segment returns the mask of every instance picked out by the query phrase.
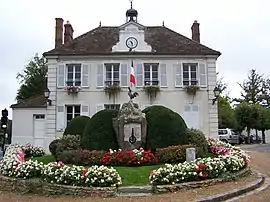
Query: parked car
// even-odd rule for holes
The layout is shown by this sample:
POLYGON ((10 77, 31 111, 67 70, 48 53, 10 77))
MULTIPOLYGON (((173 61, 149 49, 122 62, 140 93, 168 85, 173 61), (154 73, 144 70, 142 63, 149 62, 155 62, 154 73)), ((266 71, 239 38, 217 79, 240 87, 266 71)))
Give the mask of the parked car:
POLYGON ((223 141, 227 143, 234 144, 239 144, 239 134, 235 133, 232 129, 227 128, 225 129, 218 129, 219 140, 223 141))

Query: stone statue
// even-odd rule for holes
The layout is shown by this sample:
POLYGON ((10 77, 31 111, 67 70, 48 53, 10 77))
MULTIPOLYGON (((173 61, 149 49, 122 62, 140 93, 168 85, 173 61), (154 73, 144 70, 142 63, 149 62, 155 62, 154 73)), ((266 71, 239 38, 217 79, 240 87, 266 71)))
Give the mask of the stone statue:
POLYGON ((140 95, 136 92, 132 93, 132 91, 130 87, 128 87, 128 91, 129 89, 128 94, 130 98, 130 100, 131 100, 136 97, 140 95))

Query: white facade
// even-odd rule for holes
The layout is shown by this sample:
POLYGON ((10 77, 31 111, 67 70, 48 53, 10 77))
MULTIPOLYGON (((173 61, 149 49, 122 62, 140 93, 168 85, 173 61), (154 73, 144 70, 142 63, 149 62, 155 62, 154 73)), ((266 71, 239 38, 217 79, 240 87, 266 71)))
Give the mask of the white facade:
POLYGON ((51 140, 48 140, 46 136, 46 108, 14 108, 12 114, 13 119, 12 120, 13 125, 12 132, 12 144, 18 143, 23 144, 30 143, 36 146, 40 146, 44 148, 45 148, 46 152, 48 152, 48 146, 51 140))
MULTIPOLYGON (((80 114, 90 116, 90 117, 98 111, 104 109, 104 105, 109 104, 122 104, 128 101, 127 88, 129 85, 129 77, 131 62, 134 64, 136 80, 136 90, 139 94, 139 97, 135 98, 134 102, 138 103, 141 109, 151 105, 163 105, 173 110, 181 115, 185 120, 188 126, 202 130, 208 136, 213 137, 217 137, 218 124, 217 105, 211 103, 214 96, 213 90, 216 84, 216 62, 217 56, 176 56, 168 55, 152 56, 141 54, 142 55, 123 56, 119 55, 99 56, 60 56, 56 57, 52 56, 48 57, 48 87, 51 93, 52 106, 48 106, 47 111, 47 137, 52 139, 61 136, 67 124, 68 116, 74 117, 77 112, 73 106, 79 106, 80 114), (155 99, 151 104, 147 94, 142 90, 147 77, 146 73, 145 64, 158 64, 158 71, 154 73, 150 71, 150 81, 153 76, 159 81, 160 91, 155 99), (186 73, 183 69, 184 64, 196 64, 196 73, 194 73, 200 89, 194 97, 187 94, 184 88, 184 82, 186 73), (108 98, 104 91, 105 84, 108 80, 113 81, 114 79, 119 81, 122 90, 115 100, 108 98), (76 95, 68 95, 65 89, 67 85, 68 78, 73 78, 74 85, 77 78, 81 83, 81 91, 76 95), (118 76, 109 78, 106 73, 106 64, 118 64, 119 68, 117 72, 118 76), (73 65, 73 71, 67 67, 73 65), (75 75, 77 70, 77 76, 75 75)), ((152 49, 144 40, 144 31, 140 29, 140 24, 136 27, 134 22, 129 22, 121 27, 119 41, 112 49, 113 52, 122 51, 128 51, 126 44, 126 39, 131 36, 137 36, 138 46, 134 51, 139 52, 148 52, 152 49)), ((190 82, 192 72, 188 69, 189 81, 190 82)))

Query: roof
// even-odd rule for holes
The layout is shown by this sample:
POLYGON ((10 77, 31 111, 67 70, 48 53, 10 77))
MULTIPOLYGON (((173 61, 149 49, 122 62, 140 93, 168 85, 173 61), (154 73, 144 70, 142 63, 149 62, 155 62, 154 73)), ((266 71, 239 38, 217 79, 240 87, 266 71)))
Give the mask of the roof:
POLYGON ((220 52, 207 47, 164 26, 145 27, 145 42, 152 46, 153 52, 111 52, 112 48, 119 40, 119 27, 110 27, 100 26, 74 39, 73 40, 54 49, 44 53, 44 56, 77 55, 127 55, 134 54, 167 55, 211 55, 220 56, 221 54, 220 52))
POLYGON ((10 108, 46 108, 47 101, 44 95, 38 95, 33 97, 32 97, 25 100, 16 104, 11 105, 10 108))

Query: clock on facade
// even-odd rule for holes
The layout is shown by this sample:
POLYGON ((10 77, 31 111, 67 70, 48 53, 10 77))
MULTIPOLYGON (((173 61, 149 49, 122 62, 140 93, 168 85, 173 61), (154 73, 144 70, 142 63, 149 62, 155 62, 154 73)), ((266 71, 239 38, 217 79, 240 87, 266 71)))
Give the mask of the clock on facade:
POLYGON ((138 40, 134 37, 130 37, 126 39, 126 45, 129 49, 133 49, 137 47, 138 43, 138 40))

